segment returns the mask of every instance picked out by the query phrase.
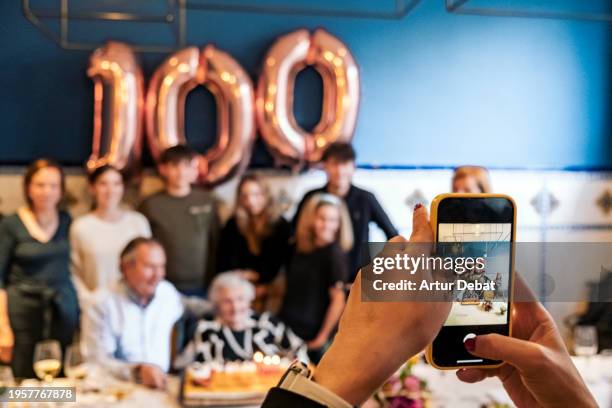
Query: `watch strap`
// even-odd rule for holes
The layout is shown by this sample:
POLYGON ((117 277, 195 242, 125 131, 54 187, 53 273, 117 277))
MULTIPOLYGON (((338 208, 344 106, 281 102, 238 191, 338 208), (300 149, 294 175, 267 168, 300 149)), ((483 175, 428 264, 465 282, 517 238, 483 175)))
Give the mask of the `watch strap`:
POLYGON ((289 368, 280 381, 278 387, 295 393, 305 397, 329 408, 352 408, 352 405, 329 390, 313 381, 310 377, 310 371, 302 362, 295 362, 289 368))

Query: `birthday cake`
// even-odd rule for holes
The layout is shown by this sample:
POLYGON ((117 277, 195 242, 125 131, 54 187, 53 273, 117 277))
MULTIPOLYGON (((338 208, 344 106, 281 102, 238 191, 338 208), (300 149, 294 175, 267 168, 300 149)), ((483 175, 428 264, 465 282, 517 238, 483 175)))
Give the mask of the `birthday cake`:
POLYGON ((216 363, 218 362, 204 363, 195 363, 186 369, 183 385, 183 397, 185 405, 226 405, 226 406, 243 404, 247 402, 255 405, 261 403, 269 389, 277 385, 282 376, 291 363, 288 359, 277 356, 264 356, 256 353, 255 358, 251 361, 216 363))

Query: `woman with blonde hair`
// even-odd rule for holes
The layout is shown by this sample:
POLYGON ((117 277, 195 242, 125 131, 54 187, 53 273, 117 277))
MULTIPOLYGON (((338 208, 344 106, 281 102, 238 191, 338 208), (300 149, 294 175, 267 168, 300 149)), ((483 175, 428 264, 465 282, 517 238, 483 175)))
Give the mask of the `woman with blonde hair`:
POLYGON ((297 223, 295 236, 296 240, 287 269, 287 288, 280 314, 281 319, 300 337, 304 339, 307 343, 311 360, 317 363, 331 339, 345 304, 344 285, 348 278, 348 265, 347 252, 351 250, 353 243, 353 234, 349 216, 345 204, 336 196, 324 193, 312 195, 301 209, 297 223))
POLYGON ((234 212, 221 231, 217 264, 217 272, 222 273, 231 270, 241 272, 245 278, 256 284, 257 299, 254 303, 255 310, 261 311, 266 302, 271 282, 275 279, 286 260, 289 248, 290 227, 288 222, 281 216, 279 207, 264 181, 255 174, 249 174, 242 177, 237 187, 236 200, 234 212))
POLYGON ((461 166, 456 168, 452 179, 452 191, 458 193, 491 193, 492 191, 488 170, 484 167, 478 166, 461 166))

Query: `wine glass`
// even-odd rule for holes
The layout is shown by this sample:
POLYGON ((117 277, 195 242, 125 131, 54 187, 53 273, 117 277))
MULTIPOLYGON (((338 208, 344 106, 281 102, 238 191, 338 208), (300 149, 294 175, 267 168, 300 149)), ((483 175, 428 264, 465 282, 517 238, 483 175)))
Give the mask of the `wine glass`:
POLYGON ((574 328, 573 336, 574 344, 574 352, 577 356, 585 358, 584 372, 583 377, 588 381, 593 380, 593 367, 591 367, 591 357, 597 354, 598 348, 598 344, 597 331, 595 326, 579 325, 574 328))
POLYGON ((577 356, 591 357, 597 354, 598 348, 598 344, 597 331, 595 326, 579 325, 574 328, 574 351, 577 356))
MULTIPOLYGON (((0 365, 0 395, 4 395, 6 392, 8 387, 12 387, 15 386, 15 381, 11 367, 6 365, 0 365)), ((3 408, 8 407, 8 402, 2 402, 0 405, 3 408)))
POLYGON ((80 345, 78 342, 67 347, 65 356, 64 365, 64 371, 67 377, 75 381, 84 379, 86 377, 87 373, 85 365, 85 360, 81 351, 80 345))
POLYGON ((61 368, 61 348, 60 343, 56 340, 44 340, 36 344, 34 354, 34 370, 38 378, 45 381, 48 385, 54 378, 58 376, 61 368))
POLYGON ((13 386, 15 385, 15 381, 11 367, 7 365, 0 365, 0 387, 8 387, 13 386))

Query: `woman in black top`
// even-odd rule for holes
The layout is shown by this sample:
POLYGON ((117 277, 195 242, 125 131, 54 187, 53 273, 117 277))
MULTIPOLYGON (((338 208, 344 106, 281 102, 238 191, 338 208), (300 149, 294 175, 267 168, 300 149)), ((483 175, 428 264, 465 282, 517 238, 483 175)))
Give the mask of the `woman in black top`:
POLYGON ((25 197, 28 205, 19 209, 16 214, 4 218, 0 224, 0 360, 11 363, 15 377, 33 377, 33 354, 36 343, 44 339, 57 339, 63 347, 71 342, 78 325, 79 309, 75 290, 70 279, 68 234, 71 218, 67 213, 57 209, 64 191, 64 177, 60 166, 52 161, 40 159, 30 165, 25 176, 24 185, 25 197))
POLYGON ((218 273, 229 271, 240 271, 248 279, 257 284, 257 299, 254 305, 255 310, 260 310, 265 300, 270 284, 278 274, 279 270, 286 260, 290 230, 288 222, 280 215, 280 211, 266 185, 257 175, 251 174, 243 177, 238 184, 236 198, 236 204, 233 216, 228 220, 221 232, 217 265, 218 273))
POLYGON ((317 362, 329 341, 343 310, 345 302, 344 284, 348 278, 348 263, 346 252, 350 250, 353 244, 350 220, 345 205, 335 196, 328 194, 314 194, 302 208, 297 224, 295 249, 288 265, 287 276, 287 288, 280 316, 283 321, 288 324, 297 335, 306 340, 311 360, 317 362))

